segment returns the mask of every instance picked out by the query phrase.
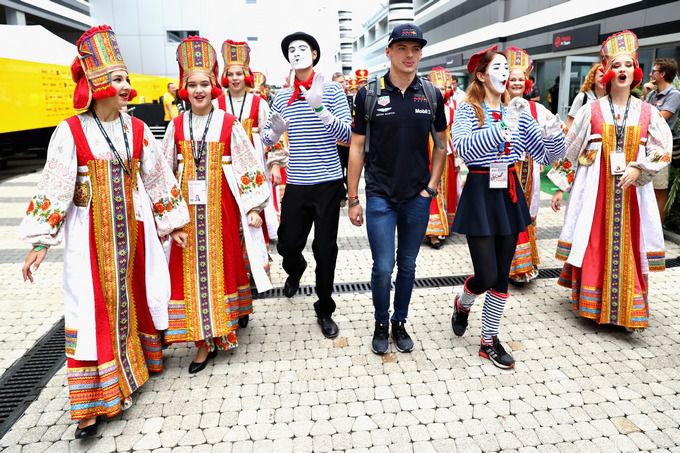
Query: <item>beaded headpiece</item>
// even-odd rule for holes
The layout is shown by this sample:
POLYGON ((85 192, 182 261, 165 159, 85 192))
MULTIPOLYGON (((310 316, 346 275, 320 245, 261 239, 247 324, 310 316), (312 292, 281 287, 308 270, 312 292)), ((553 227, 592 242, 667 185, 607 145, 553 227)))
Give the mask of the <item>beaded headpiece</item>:
POLYGON ((228 67, 235 65, 242 66, 244 72, 246 85, 250 87, 254 86, 253 76, 249 68, 250 62, 250 50, 249 45, 245 42, 238 42, 231 40, 226 40, 222 45, 222 54, 225 64, 222 79, 222 86, 228 86, 227 71, 228 67))
POLYGON ((429 80, 438 88, 445 88, 449 80, 449 75, 447 71, 443 67, 440 66, 432 68, 428 76, 429 80))
POLYGON ((531 59, 527 53, 522 49, 515 47, 510 47, 506 48, 505 53, 508 63, 510 71, 518 69, 522 71, 525 75, 529 75, 533 68, 533 63, 531 59))
MULTIPOLYGON (((72 77, 76 85, 73 100, 75 109, 84 109, 90 106, 92 99, 102 99, 116 95, 116 90, 111 84, 111 73, 118 70, 128 71, 121 54, 115 34, 109 25, 103 25, 89 29, 80 37, 76 43, 78 54, 71 66, 72 77)), ((135 94, 131 89, 130 98, 135 94)))
POLYGON ((221 94, 221 88, 217 80, 218 76, 218 70, 217 55, 213 47, 207 39, 197 36, 191 36, 182 40, 178 47, 176 56, 179 67, 180 77, 180 89, 178 93, 179 97, 185 100, 189 99, 186 90, 187 80, 191 75, 199 73, 208 76, 213 86, 212 97, 215 98, 221 94))
POLYGON ((609 36, 603 43, 600 52, 601 60, 604 73, 602 84, 606 86, 616 76, 611 69, 613 63, 616 58, 622 56, 628 56, 632 58, 635 67, 632 88, 636 86, 642 81, 643 75, 642 71, 639 67, 638 54, 639 45, 637 36, 631 31, 624 30, 609 36))

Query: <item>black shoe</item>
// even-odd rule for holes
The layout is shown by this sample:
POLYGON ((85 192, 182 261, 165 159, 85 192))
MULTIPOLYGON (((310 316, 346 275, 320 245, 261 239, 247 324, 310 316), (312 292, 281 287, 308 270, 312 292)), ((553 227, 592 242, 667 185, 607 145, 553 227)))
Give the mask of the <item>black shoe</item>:
POLYGON ((75 439, 84 439, 96 436, 98 431, 98 428, 101 422, 101 417, 96 417, 95 423, 86 427, 82 428, 77 427, 74 435, 75 439))
POLYGON ((438 240, 438 242, 432 242, 430 239, 428 242, 431 248, 435 249, 439 249, 442 247, 443 243, 443 241, 442 240, 438 240))
POLYGON ((401 352, 411 352, 414 346, 414 342, 413 341, 406 331, 404 322, 392 322, 392 332, 391 332, 393 340, 394 340, 396 349, 401 352))
POLYGON ((376 321, 375 324, 375 328, 373 336, 371 349, 375 354, 382 355, 388 352, 389 346, 389 324, 376 321))
POLYGON ((188 370, 190 374, 194 374, 199 372, 203 370, 207 365, 207 364, 210 359, 214 359, 217 355, 217 349, 213 349, 215 350, 210 351, 207 357, 203 362, 198 363, 192 361, 190 365, 188 370))
POLYGON ((321 326, 321 330, 324 336, 330 339, 334 338, 338 336, 339 330, 337 325, 331 317, 323 317, 325 318, 318 317, 317 320, 318 324, 321 326))
POLYGON ((238 320, 238 324, 240 328, 245 328, 248 326, 249 320, 249 315, 245 315, 245 316, 239 318, 238 320))
POLYGON ((456 336, 462 336, 465 332, 468 325, 468 321, 469 311, 459 310, 459 296, 457 295, 454 300, 454 309, 452 314, 451 321, 453 331, 456 336))
POLYGON ((297 278, 293 278, 292 276, 288 276, 285 282, 283 291, 284 295, 288 298, 292 298, 293 296, 297 294, 299 287, 299 283, 302 276, 307 266, 307 262, 303 258, 303 265, 302 270, 297 278))
POLYGON ((508 353, 505 350, 501 344, 497 336, 492 336, 493 344, 489 345, 481 344, 479 352, 480 356, 488 359, 496 366, 503 369, 509 369, 514 367, 515 362, 512 356, 508 353))
POLYGON ((160 341, 161 347, 163 350, 167 349, 169 345, 166 343, 165 338, 165 330, 161 330, 160 332, 159 330, 160 341))

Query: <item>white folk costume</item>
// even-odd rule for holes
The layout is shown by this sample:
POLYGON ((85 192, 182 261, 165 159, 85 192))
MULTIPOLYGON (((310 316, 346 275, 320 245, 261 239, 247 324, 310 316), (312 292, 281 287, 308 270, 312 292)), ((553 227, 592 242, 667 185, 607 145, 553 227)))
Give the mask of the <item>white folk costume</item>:
MULTIPOLYGON (((458 177, 459 167, 456 163, 455 155, 451 140, 451 132, 455 115, 455 109, 445 104, 444 109, 447 123, 446 136, 447 157, 436 196, 431 200, 429 219, 425 237, 437 237, 441 239, 448 237, 455 213, 458 199, 458 177)), ((441 67, 435 67, 430 71, 429 80, 438 88, 443 90, 449 77, 447 71, 441 67)), ((432 164, 432 152, 435 144, 430 136, 429 143, 430 168, 432 164)))
MULTIPOLYGON (((665 257, 663 233, 651 180, 653 176, 671 161, 672 136, 666 122, 655 108, 631 96, 627 110, 613 106, 608 96, 592 102, 578 112, 566 139, 568 148, 567 157, 552 168, 548 176, 561 190, 570 191, 570 198, 556 254, 557 258, 566 261, 557 284, 571 289, 571 303, 579 315, 604 324, 611 324, 632 328, 648 327, 648 272, 665 270, 665 257), (617 187, 620 177, 612 175, 611 165, 623 152, 626 165, 638 168, 641 172, 634 186, 624 190, 617 187), (617 126, 625 126, 621 139, 617 145, 617 126)), ((603 44, 601 54, 606 75, 617 55, 633 56, 636 69, 633 87, 641 78, 637 60, 638 38, 631 32, 625 31, 611 36, 603 44)))
MULTIPOLYGON (((540 200, 540 165, 533 160, 528 153, 524 153, 523 158, 515 163, 515 170, 524 193, 532 221, 519 235, 509 274, 510 280, 517 282, 529 282, 538 276, 538 265, 540 261, 538 252, 536 232, 536 218, 538 213, 540 200)), ((524 50, 514 47, 508 47, 505 52, 508 62, 510 72, 517 69, 524 73, 527 89, 532 85, 528 77, 534 67, 529 56, 524 50)), ((555 120, 554 115, 542 105, 533 101, 528 101, 531 115, 542 129, 555 120)))
MULTIPOLYGON (((195 341, 199 347, 206 342, 211 349, 230 349, 237 345, 236 331, 238 318, 252 312, 252 296, 241 247, 241 229, 246 246, 253 278, 259 291, 266 291, 272 287, 266 273, 268 257, 262 229, 248 226, 247 212, 266 206, 269 196, 263 168, 246 133, 234 116, 214 108, 208 115, 200 116, 186 111, 169 124, 163 143, 165 156, 176 170, 182 194, 189 202, 190 223, 184 229, 189 235, 187 246, 183 249, 173 242, 170 254, 170 271, 172 290, 170 305, 170 324, 165 338, 169 343, 195 341)), ((182 87, 186 86, 187 80, 191 75, 199 72, 208 75, 215 89, 217 70, 216 53, 208 41, 199 37, 189 37, 179 45, 177 53, 182 87)))
MULTIPOLYGON (((35 245, 53 246, 65 240, 64 269, 65 328, 68 382, 72 419, 115 416, 129 401, 131 394, 147 381, 150 372, 161 372, 162 356, 159 331, 168 327, 167 306, 170 294, 170 283, 165 259, 159 238, 188 223, 187 209, 171 170, 159 152, 149 128, 141 121, 123 113, 114 121, 100 122, 92 110, 70 118, 58 125, 49 143, 47 160, 38 187, 20 227, 20 236, 35 245), (152 203, 157 207, 153 214, 152 203)), ((99 99, 118 94, 111 84, 110 73, 119 70, 127 70, 119 51, 114 33, 107 25, 88 30, 76 43, 79 54, 71 68, 76 85, 74 108, 81 109, 90 107, 92 98, 99 99)))
MULTIPOLYGON (((257 93, 245 93, 244 97, 237 98, 232 96, 228 88, 227 69, 232 66, 241 66, 245 75, 245 84, 249 87, 254 87, 254 76, 249 69, 250 55, 250 48, 246 42, 237 42, 227 39, 222 46, 222 53, 225 64, 222 80, 222 85, 227 87, 227 91, 212 102, 214 105, 236 117, 243 127, 255 149, 261 165, 265 170, 265 174, 267 178, 267 184, 274 197, 275 193, 269 168, 275 163, 285 166, 287 158, 277 153, 267 153, 260 137, 260 130, 265 124, 269 114, 269 104, 257 93)), ((277 233, 279 222, 278 204, 268 203, 262 213, 264 224, 265 239, 268 244, 270 239, 277 239, 277 233)))

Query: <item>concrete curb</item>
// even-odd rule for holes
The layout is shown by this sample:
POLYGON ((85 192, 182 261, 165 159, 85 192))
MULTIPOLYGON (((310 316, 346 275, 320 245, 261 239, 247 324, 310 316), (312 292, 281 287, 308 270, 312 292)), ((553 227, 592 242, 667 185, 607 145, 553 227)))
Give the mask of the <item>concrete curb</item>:
POLYGON ((664 238, 667 240, 675 243, 680 245, 680 234, 671 231, 666 229, 663 230, 664 238))

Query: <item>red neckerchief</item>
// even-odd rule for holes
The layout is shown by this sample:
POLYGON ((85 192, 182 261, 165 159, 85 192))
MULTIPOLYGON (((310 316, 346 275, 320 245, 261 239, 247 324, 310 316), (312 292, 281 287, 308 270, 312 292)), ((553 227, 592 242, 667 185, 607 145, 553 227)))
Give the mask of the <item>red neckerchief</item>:
POLYGON ((300 96, 301 92, 300 87, 304 87, 307 91, 311 88, 313 80, 315 74, 313 70, 308 80, 301 82, 295 77, 294 84, 294 89, 291 97, 289 100, 287 105, 290 105, 300 96))

